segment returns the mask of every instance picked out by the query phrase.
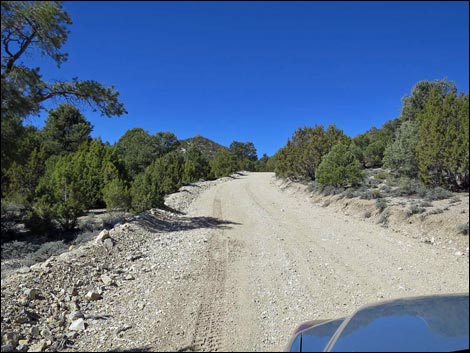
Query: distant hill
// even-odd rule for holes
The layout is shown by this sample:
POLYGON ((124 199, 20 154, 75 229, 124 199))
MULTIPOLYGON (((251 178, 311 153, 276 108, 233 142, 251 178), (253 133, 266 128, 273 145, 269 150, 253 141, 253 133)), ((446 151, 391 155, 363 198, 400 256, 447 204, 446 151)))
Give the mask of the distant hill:
POLYGON ((217 153, 220 149, 225 149, 227 148, 215 142, 200 135, 197 135, 194 137, 183 140, 180 140, 181 146, 180 148, 183 152, 187 150, 192 147, 194 147, 201 151, 204 157, 210 160, 214 158, 217 153))

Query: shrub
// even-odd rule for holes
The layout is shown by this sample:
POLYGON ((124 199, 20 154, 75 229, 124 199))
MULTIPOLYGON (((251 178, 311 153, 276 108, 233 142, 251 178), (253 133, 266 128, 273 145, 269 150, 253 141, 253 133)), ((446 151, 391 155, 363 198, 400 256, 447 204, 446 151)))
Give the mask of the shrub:
POLYGON ((28 242, 14 240, 14 241, 2 243, 1 248, 1 256, 2 260, 11 259, 19 259, 30 253, 36 252, 39 248, 39 245, 28 242))
POLYGON ((349 147, 342 144, 339 144, 334 146, 331 150, 322 160, 316 172, 316 180, 321 184, 326 185, 330 185, 338 187, 344 187, 350 185, 354 186, 359 184, 363 181, 364 173, 362 172, 360 162, 355 158, 354 154, 350 151, 349 147))
POLYGON ((323 188, 322 193, 323 195, 327 196, 332 195, 336 195, 342 193, 344 190, 344 188, 340 188, 329 185, 327 185, 323 188))
POLYGON ((440 200, 449 198, 453 196, 453 193, 440 187, 438 187, 431 189, 427 189, 426 195, 424 198, 429 201, 440 200))
POLYGON ((438 209, 434 209, 430 211, 429 212, 430 215, 436 214, 440 214, 444 212, 444 210, 440 208, 436 208, 438 209))
POLYGON ((366 190, 365 192, 361 193, 360 198, 363 199, 371 200, 374 199, 378 199, 382 197, 379 190, 366 190))
POLYGON ((130 191, 126 184, 123 180, 115 179, 110 182, 106 184, 102 191, 104 200, 106 204, 108 210, 122 209, 126 211, 130 209, 131 203, 131 198, 130 191))
POLYGON ((355 195, 354 190, 350 188, 349 188, 345 191, 344 192, 344 197, 348 198, 349 199, 353 198, 355 195))
POLYGON ((406 177, 401 177, 398 185, 398 189, 396 191, 399 196, 408 196, 416 194, 420 186, 420 185, 419 181, 415 179, 411 179, 406 177))
POLYGON ((29 210, 23 220, 25 227, 29 230, 35 234, 45 234, 52 226, 50 215, 49 213, 45 213, 39 214, 37 210, 29 210))
POLYGON ((459 197, 458 196, 454 196, 456 197, 452 197, 449 201, 449 204, 457 203, 461 201, 459 197))
POLYGON ((391 188, 387 185, 383 185, 380 187, 380 191, 384 194, 387 194, 391 192, 391 188))
POLYGON ((30 266, 38 262, 44 261, 52 256, 58 255, 64 252, 68 249, 67 245, 62 241, 56 241, 52 242, 43 243, 38 250, 33 253, 28 254, 25 258, 24 262, 26 266, 30 266))
POLYGON ((108 229, 109 229, 113 228, 116 224, 125 222, 125 213, 119 212, 111 212, 103 217, 103 228, 108 229))
POLYGON ((386 180, 388 177, 388 175, 386 173, 382 172, 378 173, 375 176, 376 179, 382 180, 386 180))
POLYGON ((388 207, 387 200, 386 200, 382 198, 377 198, 375 204, 376 207, 381 213, 388 207))
POLYGON ((385 150, 384 155, 384 165, 391 169, 399 175, 413 178, 418 175, 418 163, 416 155, 416 148, 418 141, 418 123, 415 121, 405 121, 396 132, 395 139, 385 150))
POLYGON ((81 244, 89 241, 95 238, 99 233, 98 231, 83 231, 79 233, 78 233, 76 237, 73 241, 73 244, 78 245, 76 244, 81 244))
POLYGON ((371 213, 370 211, 365 211, 362 216, 364 218, 370 218, 372 214, 371 213))
POLYGON ((409 217, 415 214, 419 214, 425 212, 425 208, 422 207, 416 204, 412 204, 414 205, 411 205, 409 209, 408 209, 406 213, 408 217, 409 217))
POLYGON ((390 208, 386 207, 381 214, 380 218, 379 219, 379 223, 387 227, 390 214, 390 208))

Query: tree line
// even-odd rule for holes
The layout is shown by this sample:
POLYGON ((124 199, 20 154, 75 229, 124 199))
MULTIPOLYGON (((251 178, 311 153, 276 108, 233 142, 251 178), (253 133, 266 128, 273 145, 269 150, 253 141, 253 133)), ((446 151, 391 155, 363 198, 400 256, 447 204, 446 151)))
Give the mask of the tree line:
POLYGON ((181 149, 179 140, 172 132, 161 132, 151 135, 140 127, 128 131, 112 146, 90 136, 93 126, 81 113, 79 107, 84 105, 92 107, 106 117, 119 116, 127 113, 123 103, 119 101, 119 94, 114 87, 107 87, 93 80, 47 81, 41 75, 40 68, 29 67, 21 60, 25 55, 34 56, 42 55, 51 59, 59 66, 67 60, 68 53, 61 50, 69 35, 67 27, 72 21, 60 2, 2 1, 1 6, 2 29, 1 90, 2 101, 1 118, 1 176, 2 232, 7 205, 15 204, 25 213, 24 224, 36 232, 45 231, 58 224, 64 229, 74 229, 77 219, 86 209, 95 208, 122 209, 137 212, 163 205, 164 195, 175 191, 184 183, 227 176, 238 170, 268 170, 266 155, 259 162, 253 142, 234 141, 228 148, 221 148, 212 159, 205 158, 197 148, 181 149), (27 118, 45 109, 44 102, 56 99, 66 101, 49 111, 44 128, 40 130, 27 124, 27 118))
POLYGON ((55 109, 50 110, 43 129, 39 130, 30 126, 26 126, 30 153, 23 160, 13 161, 2 179, 2 202, 13 202, 24 206, 28 211, 25 221, 30 228, 47 230, 55 222, 65 229, 72 229, 76 226, 77 218, 87 209, 98 208, 119 209, 128 211, 139 212, 163 205, 165 195, 177 191, 183 184, 227 176, 240 170, 256 171, 264 160, 258 161, 256 149, 252 142, 233 141, 228 148, 221 148, 212 160, 207 160, 196 147, 185 150, 180 149, 180 142, 172 132, 159 132, 153 135, 140 128, 129 129, 112 147, 109 143, 103 143, 99 138, 91 139, 92 126, 74 105, 63 103, 55 109))
POLYGON ((400 116, 387 122, 380 128, 373 128, 353 138, 346 136, 343 131, 331 124, 326 130, 323 126, 306 127, 298 129, 281 149, 273 157, 276 163, 275 171, 278 176, 307 180, 314 180, 320 184, 338 187, 358 186, 364 182, 364 169, 381 167, 388 168, 394 177, 416 180, 428 187, 440 187, 454 191, 469 191, 469 94, 459 93, 453 82, 444 79, 432 81, 420 81, 413 88, 410 95, 404 97, 400 116))

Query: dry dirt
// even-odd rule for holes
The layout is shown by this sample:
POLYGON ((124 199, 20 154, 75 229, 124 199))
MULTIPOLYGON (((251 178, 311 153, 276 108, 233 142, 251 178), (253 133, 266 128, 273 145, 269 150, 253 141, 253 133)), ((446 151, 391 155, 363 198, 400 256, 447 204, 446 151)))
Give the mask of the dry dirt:
MULTIPOLYGON (((339 317, 350 314, 364 304, 401 297, 443 293, 469 292, 468 236, 461 243, 464 247, 459 257, 453 251, 424 242, 406 233, 361 220, 313 203, 305 193, 293 193, 287 188, 281 188, 272 173, 246 173, 233 178, 187 189, 179 195, 196 195, 192 204, 176 196, 168 199, 169 206, 184 212, 171 216, 175 220, 163 224, 141 216, 132 221, 132 234, 139 234, 133 246, 120 246, 120 238, 116 236, 115 262, 126 257, 128 251, 140 251, 141 257, 127 264, 118 272, 109 271, 111 277, 132 273, 129 280, 116 281, 120 285, 104 289, 103 298, 87 308, 91 313, 101 313, 107 320, 87 319, 87 327, 67 350, 118 351, 138 350, 159 351, 278 351, 284 349, 295 327, 303 321, 339 317)), ((8 278, 10 286, 16 279, 8 278)))

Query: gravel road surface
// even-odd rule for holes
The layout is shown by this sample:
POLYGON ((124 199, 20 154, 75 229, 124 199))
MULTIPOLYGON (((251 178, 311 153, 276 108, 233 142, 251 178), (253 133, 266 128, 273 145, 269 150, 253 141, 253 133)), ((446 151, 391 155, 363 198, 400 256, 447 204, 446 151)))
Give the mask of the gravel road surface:
MULTIPOLYGON (((71 268, 54 263, 43 276, 40 284, 30 272, 24 277, 12 277, 2 288, 2 295, 14 304, 16 283, 27 286, 37 285, 40 293, 47 297, 47 292, 63 294, 53 286, 81 270, 81 282, 96 286, 103 281, 103 273, 116 283, 102 287, 102 299, 88 303, 80 299, 80 309, 85 314, 86 326, 65 350, 74 351, 282 351, 296 326, 307 320, 336 318, 350 314, 364 304, 401 297, 443 293, 469 292, 469 272, 468 255, 459 256, 378 225, 362 221, 314 204, 304 195, 279 188, 273 173, 245 173, 232 178, 195 184, 167 198, 170 211, 153 210, 134 218, 124 231, 117 229, 112 236, 117 244, 108 251, 101 246, 87 246, 78 254, 70 254, 71 268), (95 271, 87 276, 88 267, 95 271)), ((59 298, 59 308, 66 308, 68 304, 59 298)), ((57 332, 65 332, 68 326, 58 326, 57 332)), ((86 292, 80 289, 79 298, 86 292)))

